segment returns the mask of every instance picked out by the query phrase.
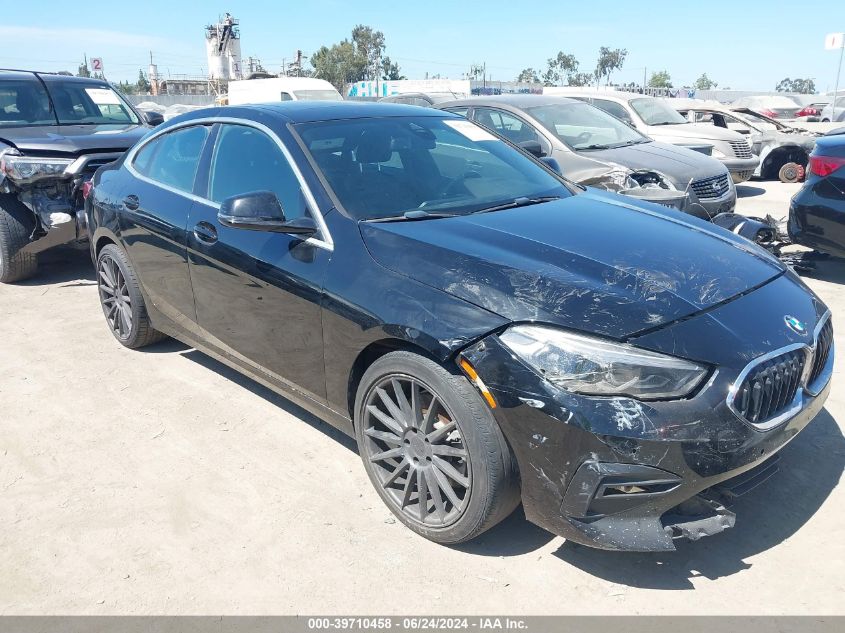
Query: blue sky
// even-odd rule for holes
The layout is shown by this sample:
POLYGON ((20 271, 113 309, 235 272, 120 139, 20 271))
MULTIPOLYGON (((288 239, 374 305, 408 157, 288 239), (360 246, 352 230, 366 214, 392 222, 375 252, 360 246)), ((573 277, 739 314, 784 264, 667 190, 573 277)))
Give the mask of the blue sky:
POLYGON ((324 0, 249 2, 230 0, 224 3, 149 0, 121 3, 87 4, 85 10, 71 11, 66 1, 43 0, 36 3, 13 2, 5 11, 0 26, 0 67, 74 71, 85 53, 103 58, 109 80, 134 79, 140 67, 146 68, 151 50, 162 74, 205 74, 203 27, 227 10, 240 19, 243 55, 259 57, 269 70, 278 71, 284 58, 291 59, 298 48, 306 53, 349 36, 353 25, 363 23, 385 32, 388 54, 409 78, 423 78, 426 72, 457 78, 473 64, 485 62, 492 79, 512 80, 523 67, 544 68, 546 59, 561 50, 576 55, 585 71, 593 70, 599 46, 628 48, 628 60, 613 80, 641 82, 644 70, 668 70, 676 87, 693 81, 704 71, 721 85, 736 89, 771 90, 783 77, 812 77, 820 91, 833 90, 838 52, 822 50, 825 33, 845 30, 845 1, 835 0, 820 3, 797 0, 697 0, 693 2, 653 0, 625 1, 593 0, 527 3, 513 0, 486 0, 482 2, 375 0, 324 0))

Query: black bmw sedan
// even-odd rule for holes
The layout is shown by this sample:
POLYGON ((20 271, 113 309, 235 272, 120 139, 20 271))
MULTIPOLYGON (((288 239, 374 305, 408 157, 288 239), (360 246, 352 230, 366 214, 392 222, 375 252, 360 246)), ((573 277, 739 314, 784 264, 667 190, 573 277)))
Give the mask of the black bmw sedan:
POLYGON ((530 521, 574 541, 610 550, 669 550, 677 537, 699 538, 734 525, 728 501, 775 472, 776 453, 818 414, 830 390, 833 359, 832 325, 827 307, 789 270, 756 246, 728 232, 670 209, 575 186, 518 149, 460 116, 401 104, 296 103, 201 110, 175 118, 148 135, 119 161, 98 171, 87 204, 92 253, 98 272, 99 294, 108 327, 121 344, 137 349, 169 335, 197 348, 277 391, 356 438, 365 469, 382 500, 405 525, 429 539, 448 544, 469 540, 499 522, 521 502, 530 521))

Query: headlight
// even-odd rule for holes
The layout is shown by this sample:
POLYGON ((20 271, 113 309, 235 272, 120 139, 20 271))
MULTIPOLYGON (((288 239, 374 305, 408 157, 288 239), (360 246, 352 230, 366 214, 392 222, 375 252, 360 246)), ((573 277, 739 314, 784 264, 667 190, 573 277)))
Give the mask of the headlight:
POLYGON ((711 157, 719 159, 726 158, 726 154, 722 152, 715 147, 713 147, 711 151, 711 157))
POLYGON ((0 173, 13 181, 30 181, 45 177, 58 176, 72 163, 74 159, 64 158, 50 158, 26 157, 14 150, 4 152, 0 158, 0 173))
POLYGON ((632 346, 580 335, 544 326, 519 325, 508 328, 499 339, 521 359, 553 384, 570 391, 587 395, 608 396, 628 396, 643 400, 672 399, 682 398, 695 390, 709 372, 706 368, 682 359, 640 349, 632 346))
POLYGON ((630 170, 620 166, 614 166, 615 168, 602 176, 601 180, 601 184, 610 191, 618 191, 629 188, 639 186, 630 176, 630 170))

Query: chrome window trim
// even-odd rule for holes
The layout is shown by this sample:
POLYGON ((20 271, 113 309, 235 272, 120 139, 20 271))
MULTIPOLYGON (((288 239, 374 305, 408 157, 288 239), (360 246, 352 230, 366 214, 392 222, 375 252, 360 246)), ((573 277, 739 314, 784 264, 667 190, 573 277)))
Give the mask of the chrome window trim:
POLYGON ((817 380, 811 386, 807 382, 818 342, 818 337, 822 329, 831 317, 831 312, 827 311, 818 322, 813 333, 812 344, 798 343, 782 347, 754 359, 742 370, 729 389, 726 401, 728 408, 741 420, 758 430, 765 431, 770 430, 782 424, 793 417, 804 408, 805 396, 815 397, 825 388, 832 376, 834 357, 834 345, 831 341, 831 349, 824 369, 817 380), (736 408, 734 404, 735 397, 748 374, 761 364, 772 359, 795 350, 805 350, 805 363, 803 373, 795 396, 793 400, 785 411, 773 418, 761 423, 753 423, 744 418, 736 408))
POLYGON ((309 211, 317 224, 320 238, 310 237, 303 242, 331 252, 334 248, 333 240, 315 198, 302 173, 288 149, 276 133, 265 125, 251 120, 234 117, 205 117, 182 122, 169 128, 156 131, 129 150, 125 162, 126 169, 136 178, 170 192, 219 210, 220 204, 213 201, 156 181, 135 170, 134 163, 137 153, 153 141, 166 134, 185 128, 200 125, 227 124, 248 126, 258 130, 270 137, 279 148, 298 180, 309 211))
POLYGON ((82 172, 89 163, 96 160, 109 159, 109 162, 113 162, 119 159, 124 152, 119 151, 113 152, 106 152, 91 154, 86 154, 79 157, 74 160, 68 165, 64 171, 65 175, 75 176, 82 172))

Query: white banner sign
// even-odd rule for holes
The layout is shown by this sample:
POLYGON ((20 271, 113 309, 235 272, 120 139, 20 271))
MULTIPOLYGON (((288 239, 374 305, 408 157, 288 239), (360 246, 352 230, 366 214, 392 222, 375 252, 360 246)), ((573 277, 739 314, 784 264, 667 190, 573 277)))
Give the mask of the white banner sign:
POLYGON ((825 36, 825 50, 834 50, 843 48, 843 45, 845 45, 845 33, 831 33, 825 36))
POLYGON ((103 72, 103 62, 101 58, 92 58, 91 61, 92 69, 96 72, 103 72))

